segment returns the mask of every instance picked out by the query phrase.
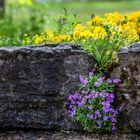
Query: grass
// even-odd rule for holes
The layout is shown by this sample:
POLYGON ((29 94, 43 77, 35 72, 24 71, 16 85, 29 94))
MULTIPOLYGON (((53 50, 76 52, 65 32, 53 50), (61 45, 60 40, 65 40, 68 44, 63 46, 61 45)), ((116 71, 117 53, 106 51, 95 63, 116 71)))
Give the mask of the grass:
MULTIPOLYGON (((77 14, 80 21, 85 22, 89 20, 92 14, 102 16, 106 13, 118 11, 119 12, 122 14, 127 15, 132 12, 135 11, 140 10, 140 1, 138 2, 80 2, 62 3, 48 3, 48 15, 49 13, 51 24, 52 22, 52 20, 55 19, 59 18, 63 10, 61 9, 66 8, 71 15, 76 14, 77 14)), ((72 19, 72 16, 71 17, 72 19)))
MULTIPOLYGON (((63 8, 66 8, 68 11, 70 20, 71 19, 73 19, 75 17, 72 15, 77 14, 78 16, 78 20, 84 22, 88 21, 90 18, 91 14, 103 16, 104 14, 105 13, 118 11, 119 12, 122 14, 128 14, 134 11, 140 10, 139 4, 140 6, 140 1, 133 2, 129 1, 131 2, 72 2, 54 3, 40 3, 33 5, 34 9, 36 9, 37 13, 42 12, 44 15, 45 17, 46 27, 44 28, 49 29, 55 29, 57 24, 53 21, 60 19, 59 18, 63 13, 64 12, 63 8)), ((31 16, 33 13, 31 10, 30 6, 22 7, 17 6, 18 0, 14 0, 10 1, 10 0, 8 2, 8 4, 12 4, 14 11, 14 20, 22 20, 26 21, 26 20, 30 14, 31 16)))

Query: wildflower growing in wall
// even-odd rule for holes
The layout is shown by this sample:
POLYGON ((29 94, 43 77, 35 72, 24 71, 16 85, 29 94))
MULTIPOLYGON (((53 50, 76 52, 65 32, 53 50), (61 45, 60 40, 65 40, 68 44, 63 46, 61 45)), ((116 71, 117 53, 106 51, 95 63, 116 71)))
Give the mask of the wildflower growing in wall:
POLYGON ((90 131, 98 130, 109 131, 113 131, 117 130, 116 126, 117 122, 117 118, 119 111, 117 108, 114 108, 113 104, 115 100, 115 96, 113 92, 114 92, 115 84, 119 85, 122 82, 118 79, 110 79, 108 80, 103 77, 102 74, 94 74, 90 72, 89 75, 89 77, 85 77, 81 75, 79 76, 81 84, 81 87, 79 91, 74 93, 70 95, 68 99, 70 103, 69 110, 70 116, 71 116, 82 124, 85 130, 90 131))

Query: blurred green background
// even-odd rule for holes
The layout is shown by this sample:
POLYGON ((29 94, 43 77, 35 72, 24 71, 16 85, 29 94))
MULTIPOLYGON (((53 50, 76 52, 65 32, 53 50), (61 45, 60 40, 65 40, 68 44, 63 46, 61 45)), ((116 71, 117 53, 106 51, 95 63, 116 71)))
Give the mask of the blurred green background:
POLYGON ((0 37, 8 37, 13 38, 17 36, 21 36, 26 33, 32 35, 39 33, 44 32, 48 29, 54 29, 54 31, 57 27, 57 21, 64 16, 64 8, 66 8, 68 13, 67 17, 71 20, 75 20, 75 16, 77 21, 85 22, 89 20, 92 15, 98 15, 103 16, 104 14, 105 13, 118 11, 122 14, 127 15, 132 12, 140 10, 140 0, 109 0, 111 1, 103 0, 6 0, 5 8, 5 12, 4 16, 0 19, 0 37))

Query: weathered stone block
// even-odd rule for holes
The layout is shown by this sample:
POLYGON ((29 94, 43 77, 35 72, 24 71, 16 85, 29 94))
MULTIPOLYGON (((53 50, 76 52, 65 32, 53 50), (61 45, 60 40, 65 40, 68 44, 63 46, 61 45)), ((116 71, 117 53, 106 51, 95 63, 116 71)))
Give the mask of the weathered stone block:
POLYGON ((68 45, 56 46, 58 45, 52 47, 48 46, 36 47, 32 47, 0 48, 0 128, 10 128, 14 129, 19 128, 44 129, 65 129, 63 130, 72 129, 81 129, 80 125, 72 122, 68 116, 68 106, 67 99, 68 95, 76 89, 79 82, 78 78, 80 73, 87 73, 88 71, 93 65, 95 61, 90 55, 86 53, 79 47, 72 46, 68 45))

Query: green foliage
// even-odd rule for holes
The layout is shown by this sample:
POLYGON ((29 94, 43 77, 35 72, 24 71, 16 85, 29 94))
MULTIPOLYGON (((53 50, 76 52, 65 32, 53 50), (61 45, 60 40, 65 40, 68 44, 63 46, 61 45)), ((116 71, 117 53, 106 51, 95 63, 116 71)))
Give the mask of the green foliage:
POLYGON ((57 29, 56 34, 59 34, 57 35, 62 34, 67 34, 68 33, 72 35, 72 34, 74 30, 75 25, 79 23, 80 21, 79 22, 78 18, 76 14, 72 15, 73 17, 71 20, 70 16, 71 16, 68 12, 66 8, 64 8, 64 13, 62 13, 62 14, 57 21, 56 19, 55 21, 57 25, 57 29))
MULTIPOLYGON (((106 70, 113 64, 118 62, 118 58, 116 53, 121 49, 119 48, 123 46, 123 41, 121 35, 115 35, 115 36, 111 42, 110 38, 112 37, 112 34, 110 33, 107 34, 109 35, 105 38, 104 39, 100 38, 96 40, 95 40, 91 38, 88 39, 86 43, 84 43, 84 49, 92 55, 93 55, 97 62, 96 68, 97 67, 101 70, 106 70)), ((107 32, 109 32, 108 30, 107 32)))
MULTIPOLYGON (((4 18, 0 20, 0 46, 10 46, 17 45, 15 46, 23 45, 25 44, 24 37, 25 39, 24 34, 29 34, 31 39, 30 42, 31 44, 33 36, 32 38, 32 36, 38 33, 40 33, 45 30, 46 20, 44 15, 44 11, 39 12, 40 8, 39 6, 31 5, 29 6, 25 5, 21 7, 20 5, 9 5, 7 9, 7 13, 6 13, 4 18), (27 9, 29 12, 27 17, 27 15, 22 17, 21 16, 23 12, 25 12, 27 9), (21 14, 19 13, 16 13, 17 12, 17 11, 21 12, 21 14), (16 16, 15 18, 15 12, 16 16)), ((29 41, 28 39, 28 43, 29 45, 29 41)))

